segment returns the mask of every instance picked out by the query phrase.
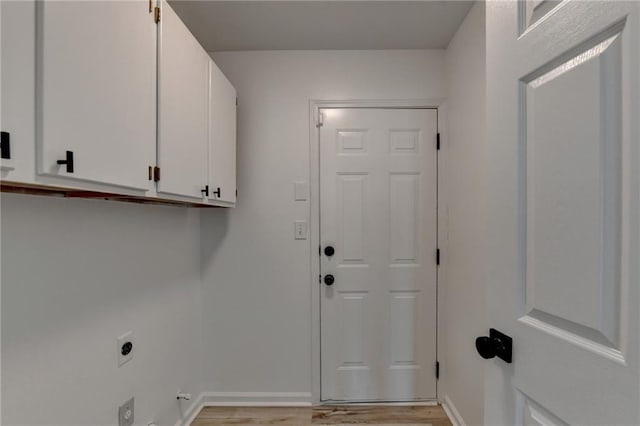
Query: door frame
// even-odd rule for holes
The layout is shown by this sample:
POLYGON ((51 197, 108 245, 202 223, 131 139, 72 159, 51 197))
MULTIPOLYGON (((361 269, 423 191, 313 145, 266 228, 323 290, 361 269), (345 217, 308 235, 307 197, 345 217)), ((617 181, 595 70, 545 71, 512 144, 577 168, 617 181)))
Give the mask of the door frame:
MULTIPOLYGON (((311 376, 312 404, 322 404, 321 393, 321 288, 319 284, 320 270, 320 257, 317 250, 320 245, 320 148, 320 133, 317 125, 320 110, 324 108, 433 109, 437 109, 437 128, 441 138, 441 148, 437 156, 437 243, 441 253, 436 279, 437 296, 436 335, 436 352, 438 361, 442 359, 441 328, 442 322, 440 285, 446 278, 447 240, 447 216, 446 189, 447 139, 446 132, 442 133, 446 119, 445 103, 443 98, 431 99, 363 100, 309 100, 309 150, 310 154, 309 175, 309 227, 311 306, 311 376)), ((436 400, 440 401, 441 390, 440 381, 436 385, 436 400)), ((440 369, 440 379, 444 376, 441 362, 440 369)), ((416 405, 421 404, 417 402, 409 404, 416 405)))

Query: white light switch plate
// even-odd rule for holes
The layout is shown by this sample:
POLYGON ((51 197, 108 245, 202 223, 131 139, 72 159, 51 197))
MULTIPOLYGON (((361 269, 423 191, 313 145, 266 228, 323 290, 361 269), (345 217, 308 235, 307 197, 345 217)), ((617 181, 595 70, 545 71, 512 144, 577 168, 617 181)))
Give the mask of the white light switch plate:
POLYGON ((298 220, 294 222, 294 229, 295 239, 298 240, 306 240, 307 238, 307 221, 305 220, 298 220))
POLYGON ((306 181, 298 181, 294 182, 294 200, 297 201, 306 201, 308 198, 308 186, 306 181))

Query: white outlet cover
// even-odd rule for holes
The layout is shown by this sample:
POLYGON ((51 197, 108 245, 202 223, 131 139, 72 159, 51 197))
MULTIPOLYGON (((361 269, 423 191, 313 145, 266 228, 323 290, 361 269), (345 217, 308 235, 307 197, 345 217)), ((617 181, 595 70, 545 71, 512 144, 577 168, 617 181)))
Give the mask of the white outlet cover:
POLYGON ((128 342, 134 343, 133 338, 133 331, 129 331, 117 338, 117 342, 118 364, 119 367, 123 365, 132 359, 135 351, 135 344, 130 352, 126 355, 122 355, 122 348, 125 343, 128 342))
POLYGON ((294 222, 294 236, 296 240, 306 240, 308 231, 307 228, 307 221, 305 220, 298 220, 294 222))

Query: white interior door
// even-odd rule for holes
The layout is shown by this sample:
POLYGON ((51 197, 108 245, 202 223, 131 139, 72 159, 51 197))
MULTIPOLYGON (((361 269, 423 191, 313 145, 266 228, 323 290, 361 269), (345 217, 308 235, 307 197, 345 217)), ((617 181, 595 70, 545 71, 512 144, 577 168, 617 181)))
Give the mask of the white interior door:
POLYGON ((638 424, 639 385, 638 364, 639 207, 638 203, 640 95, 639 83, 639 2, 563 1, 487 2, 488 154, 488 324, 514 338, 513 364, 508 365, 497 359, 486 362, 485 423, 489 425, 638 424))
POLYGON ((325 124, 320 128, 321 264, 321 331, 322 399, 348 401, 404 401, 436 398, 436 328, 437 160, 437 111, 433 109, 344 109, 321 109, 325 124), (333 247, 334 255, 327 255, 327 247, 333 247), (335 278, 330 286, 329 275, 335 278))
POLYGON ((209 56, 166 1, 162 0, 159 43, 159 104, 158 165, 161 169, 158 192, 200 201, 204 199, 208 176, 209 110, 209 56))
POLYGON ((149 190, 148 167, 154 164, 156 133, 156 26, 147 1, 46 1, 37 1, 37 100, 38 170, 40 174, 114 185, 143 190, 149 190), (68 165, 60 165, 57 161, 67 161, 73 157, 73 168, 68 165))

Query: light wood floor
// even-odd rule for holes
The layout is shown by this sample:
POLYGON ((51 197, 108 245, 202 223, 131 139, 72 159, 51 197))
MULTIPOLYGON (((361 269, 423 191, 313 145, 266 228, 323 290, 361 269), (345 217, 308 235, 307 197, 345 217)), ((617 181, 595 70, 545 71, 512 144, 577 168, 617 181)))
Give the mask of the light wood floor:
POLYGON ((300 407, 204 407, 191 426, 240 425, 244 426, 259 425, 329 425, 338 426, 343 425, 365 424, 379 426, 391 426, 395 425, 412 426, 453 426, 441 406, 352 406, 341 405, 335 406, 300 407))

